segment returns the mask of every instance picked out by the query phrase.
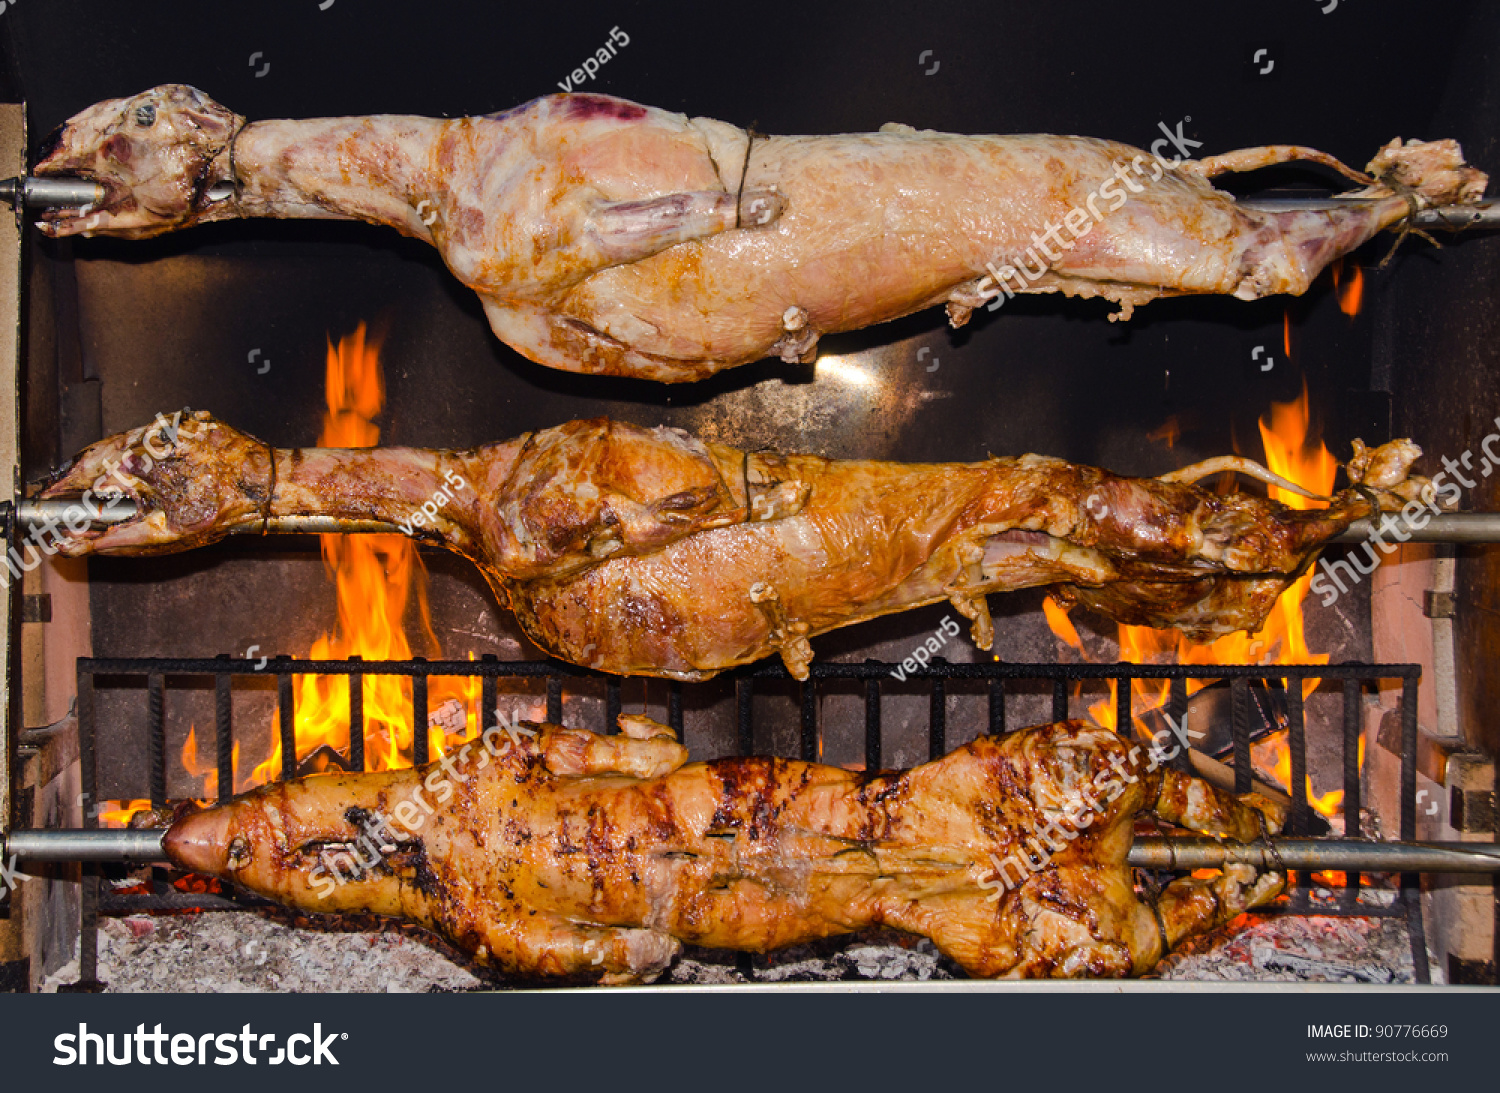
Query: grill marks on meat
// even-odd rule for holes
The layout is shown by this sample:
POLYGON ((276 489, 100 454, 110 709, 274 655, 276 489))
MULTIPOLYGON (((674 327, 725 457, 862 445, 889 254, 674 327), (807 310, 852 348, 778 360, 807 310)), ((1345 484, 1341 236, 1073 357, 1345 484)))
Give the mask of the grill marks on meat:
POLYGON ((1284 878, 1240 867, 1209 881, 1180 880, 1163 891, 1157 914, 1136 898, 1127 861, 1134 817, 1144 811, 1199 832, 1247 841, 1276 830, 1281 818, 1258 798, 1242 803, 1208 785, 1151 764, 1114 734, 1081 722, 1064 722, 977 741, 913 770, 870 775, 782 759, 750 758, 691 764, 666 727, 635 717, 628 736, 601 737, 548 724, 494 757, 476 741, 423 770, 315 777, 262 787, 235 801, 180 820, 166 836, 172 860, 307 911, 372 911, 420 922, 498 969, 524 976, 582 976, 614 983, 654 978, 684 942, 756 952, 881 924, 927 936, 972 974, 982 976, 1117 976, 1147 972, 1171 945, 1276 896, 1284 878), (1027 850, 1047 824, 1071 810, 1092 783, 1100 810, 1034 872, 1007 889, 996 879, 997 864, 1027 850), (337 884, 323 847, 353 846, 357 868, 344 863, 337 884), (407 827, 394 812, 406 801, 435 803, 407 827), (393 837, 366 835, 372 817, 383 816, 393 837))
POLYGON ((833 628, 946 599, 973 622, 974 641, 988 649, 993 635, 985 599, 989 593, 1045 585, 1118 621, 1180 629, 1197 640, 1259 626, 1283 587, 1324 543, 1377 502, 1394 510, 1431 487, 1409 469, 1421 451, 1405 440, 1358 453, 1348 468, 1354 485, 1319 510, 1296 510, 1246 493, 1219 496, 1183 482, 1131 478, 1039 456, 947 464, 906 464, 743 452, 668 429, 645 429, 601 419, 574 422, 508 442, 457 452, 405 448, 275 451, 200 412, 162 458, 147 461, 142 429, 99 442, 80 456, 42 496, 77 497, 122 459, 139 518, 67 541, 65 553, 163 553, 205 544, 238 527, 258 527, 264 515, 372 518, 402 525, 444 485, 462 479, 422 534, 472 559, 536 643, 563 659, 611 672, 697 679, 774 653, 805 679, 813 637, 833 628))
POLYGON ((1325 265, 1419 207, 1478 201, 1487 183, 1452 141, 1390 143, 1369 167, 1378 180, 1336 212, 1268 212, 1238 203, 1207 181, 1217 175, 1304 158, 1370 182, 1322 153, 1289 146, 1248 149, 1170 167, 1129 145, 1088 138, 1038 135, 960 136, 891 125, 874 134, 754 138, 737 127, 598 96, 551 95, 502 114, 447 120, 400 116, 246 122, 190 87, 167 85, 128 99, 102 102, 71 119, 35 173, 97 178, 111 194, 98 209, 51 211, 42 221, 49 234, 98 233, 143 237, 201 222, 240 216, 357 218, 391 227, 436 245, 453 274, 480 295, 494 334, 534 362, 571 371, 685 382, 770 355, 812 360, 819 335, 856 329, 944 303, 955 326, 998 292, 989 268, 1026 267, 1028 274, 1009 276, 1011 291, 1106 297, 1129 310, 1161 295, 1220 292, 1246 299, 1304 291, 1325 265), (213 182, 233 182, 236 196, 212 204, 204 197, 213 182), (148 127, 134 121, 145 106, 156 120, 148 127))

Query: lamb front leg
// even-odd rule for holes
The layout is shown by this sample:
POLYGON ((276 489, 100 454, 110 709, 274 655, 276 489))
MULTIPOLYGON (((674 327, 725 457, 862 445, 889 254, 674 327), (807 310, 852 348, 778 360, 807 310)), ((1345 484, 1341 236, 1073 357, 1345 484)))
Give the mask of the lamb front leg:
POLYGON ((775 189, 755 189, 740 195, 719 191, 675 193, 649 199, 599 203, 585 219, 586 232, 597 248, 597 265, 589 272, 646 258, 679 243, 700 239, 728 230, 760 228, 775 222, 785 207, 785 200, 775 189))
MULTIPOLYGON (((597 926, 579 923, 514 902, 504 903, 489 922, 480 924, 480 947, 475 954, 480 960, 506 972, 526 978, 566 976, 597 976, 601 986, 654 981, 682 949, 680 943, 669 935, 654 930, 597 926)), ((460 936, 467 931, 454 931, 452 936, 460 936)))

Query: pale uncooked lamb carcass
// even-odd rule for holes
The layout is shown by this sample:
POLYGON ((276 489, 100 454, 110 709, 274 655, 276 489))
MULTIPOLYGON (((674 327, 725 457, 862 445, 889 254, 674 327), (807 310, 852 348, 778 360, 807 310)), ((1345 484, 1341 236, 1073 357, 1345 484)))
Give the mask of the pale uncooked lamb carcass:
POLYGON ((352 218, 387 225, 437 246, 452 273, 480 295, 495 335, 534 362, 571 371, 685 382, 771 355, 809 361, 822 334, 858 329, 942 303, 958 325, 977 307, 1018 291, 1106 297, 1130 308, 1162 295, 1221 293, 1245 299, 1304 291, 1327 264, 1420 207, 1477 201, 1487 184, 1452 141, 1390 143, 1371 165, 1372 179, 1310 149, 1277 145, 1185 161, 1161 138, 1150 153, 1121 143, 1068 135, 961 136, 890 125, 875 134, 756 138, 736 126, 588 94, 551 95, 500 114, 452 119, 382 116, 248 122, 191 87, 166 85, 130 98, 102 102, 74 117, 45 143, 36 174, 97 179, 108 193, 97 207, 52 210, 41 223, 47 233, 145 237, 203 222, 239 217, 352 218), (1326 163, 1367 184, 1365 198, 1333 211, 1255 211, 1208 183, 1215 175, 1299 159, 1326 163))

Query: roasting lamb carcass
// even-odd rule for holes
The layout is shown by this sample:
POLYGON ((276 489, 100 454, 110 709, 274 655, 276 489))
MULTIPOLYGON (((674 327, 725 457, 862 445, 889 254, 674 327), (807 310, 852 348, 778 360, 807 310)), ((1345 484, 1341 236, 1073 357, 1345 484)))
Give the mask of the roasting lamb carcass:
POLYGON ((452 119, 387 116, 248 122, 189 86, 165 85, 131 98, 103 101, 74 117, 44 144, 37 175, 92 178, 108 191, 98 206, 49 211, 41 225, 50 235, 101 234, 141 238, 202 222, 250 216, 358 219, 389 226, 436 246, 453 274, 480 295, 495 335, 533 362, 572 371, 685 382, 771 355, 810 361, 820 334, 858 329, 943 303, 956 326, 977 306, 1015 291, 1105 297, 1131 308, 1162 295, 1221 293, 1245 299, 1304 291, 1326 264, 1422 207, 1477 201, 1487 184, 1452 141, 1389 143, 1361 175, 1314 150, 1290 146, 1252 148, 1200 160, 1166 159, 1120 143, 1065 135, 961 136, 889 125, 876 134, 763 138, 722 122, 667 112, 600 95, 552 95, 500 114, 452 119), (1364 183, 1363 198, 1333 212, 1255 210, 1211 186, 1209 178, 1294 160, 1323 162, 1364 183))
POLYGON ((48 498, 130 496, 138 513, 126 523, 88 530, 59 544, 64 553, 156 554, 188 549, 283 516, 326 516, 386 522, 472 559, 536 644, 561 658, 606 672, 698 679, 778 652, 796 677, 806 678, 813 636, 851 623, 948 599, 971 623, 977 645, 991 648, 988 593, 1046 585, 1121 622, 1178 628, 1196 640, 1259 626, 1283 589, 1325 542, 1377 506, 1398 509, 1432 487, 1408 471, 1421 450, 1404 440, 1359 453, 1347 468, 1352 485, 1322 509, 1298 510, 1248 494, 1215 495, 1190 483, 1194 478, 1232 468, 1275 477, 1245 459, 1218 459, 1156 479, 1140 479, 1033 455, 974 463, 906 464, 741 451, 668 428, 647 429, 601 419, 575 422, 474 449, 275 449, 200 412, 102 440, 82 453, 42 495, 48 498))
POLYGON ((1212 878, 1176 879, 1152 906, 1137 898, 1127 860, 1137 813, 1201 833, 1249 842, 1279 831, 1279 808, 1253 795, 1240 800, 1158 763, 1163 756, 1082 721, 1062 722, 977 741, 913 770, 872 775, 782 759, 743 758, 691 764, 668 727, 626 715, 622 735, 606 736, 549 725, 501 725, 421 770, 324 775, 261 787, 232 802, 180 819, 164 843, 172 860, 307 912, 367 911, 416 921, 501 971, 524 976, 586 976, 613 983, 653 979, 684 943, 759 952, 881 924, 927 937, 973 976, 1114 977, 1144 974, 1180 939, 1216 927, 1278 895, 1285 876, 1233 865, 1212 878))

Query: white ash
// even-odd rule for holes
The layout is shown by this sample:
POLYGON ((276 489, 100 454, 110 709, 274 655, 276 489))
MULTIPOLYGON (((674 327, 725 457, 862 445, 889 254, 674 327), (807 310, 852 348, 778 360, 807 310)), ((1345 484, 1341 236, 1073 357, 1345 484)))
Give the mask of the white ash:
MULTIPOLYGON (((1261 916, 1252 914, 1247 922, 1185 941, 1158 965, 1155 974, 1164 980, 1260 981, 1360 983, 1412 983, 1417 982, 1405 917, 1354 917, 1280 914, 1261 916)), ((1365 904, 1389 905, 1394 893, 1366 890, 1360 897, 1365 904)), ((1314 889, 1314 904, 1336 900, 1334 892, 1314 889)))
MULTIPOLYGON (((374 992, 395 993, 468 990, 482 985, 477 977, 436 950, 424 932, 394 923, 360 931, 330 930, 292 926, 255 913, 207 912, 196 914, 100 918, 98 934, 98 976, 110 992, 238 993, 269 992, 374 992)), ((52 976, 41 988, 51 991, 78 978, 76 963, 52 976)))
POLYGON ((771 954, 754 956, 749 977, 739 972, 735 953, 688 948, 661 979, 665 983, 812 982, 876 980, 922 981, 961 978, 963 974, 941 954, 930 940, 889 930, 873 929, 842 938, 789 947, 771 954))
MULTIPOLYGON (((356 922, 309 920, 276 910, 263 913, 235 912, 101 918, 99 925, 99 977, 111 992, 390 992, 459 991, 501 986, 462 964, 454 952, 418 928, 362 917, 356 922)), ((1416 981, 1404 918, 1277 915, 1258 916, 1183 943, 1160 963, 1152 975, 1167 980, 1408 983, 1416 981)), ((737 953, 688 948, 658 981, 673 984, 715 984, 747 982, 922 981, 962 978, 964 974, 928 940, 878 928, 753 957, 749 977, 741 973, 737 953)), ((50 977, 39 989, 49 992, 78 979, 76 962, 50 977)), ((1369 889, 1360 896, 1366 903, 1388 904, 1394 893, 1369 889)), ((1314 903, 1335 901, 1334 891, 1314 889, 1314 903)))

